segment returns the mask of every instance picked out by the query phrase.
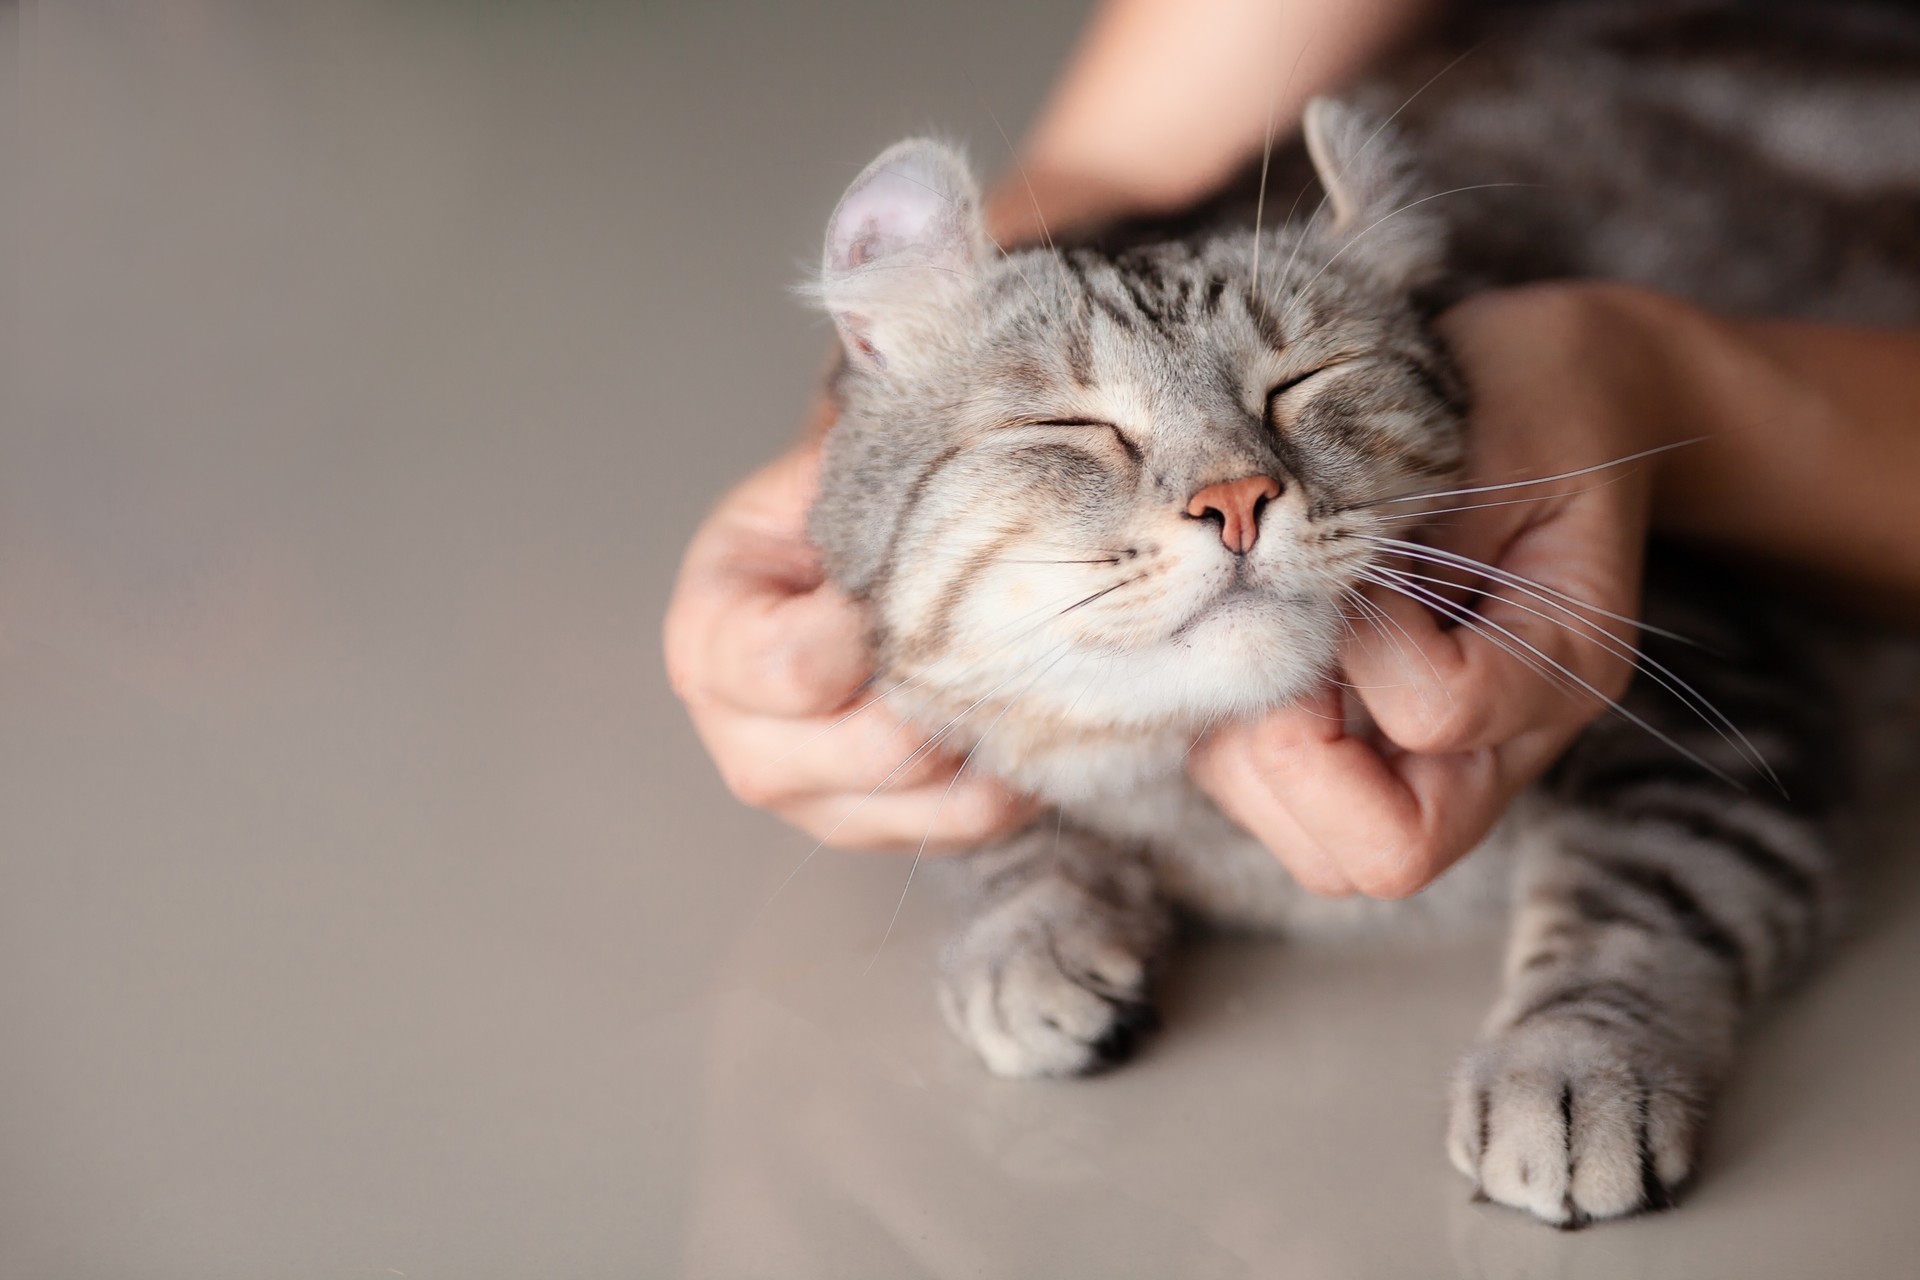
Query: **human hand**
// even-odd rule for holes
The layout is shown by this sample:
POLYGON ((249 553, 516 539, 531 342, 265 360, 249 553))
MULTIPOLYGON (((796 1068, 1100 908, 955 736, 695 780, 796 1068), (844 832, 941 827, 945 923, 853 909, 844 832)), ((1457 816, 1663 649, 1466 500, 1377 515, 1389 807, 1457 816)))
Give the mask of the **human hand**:
POLYGON ((730 788, 744 803, 771 811, 828 844, 847 849, 918 848, 924 840, 928 852, 968 848, 1012 828, 1029 816, 1031 806, 993 780, 972 774, 957 778, 958 761, 941 751, 927 751, 900 768, 932 736, 891 716, 863 687, 870 674, 867 620, 858 603, 828 582, 805 534, 805 516, 816 492, 818 441, 797 446, 729 492, 703 523, 686 553, 664 625, 668 677, 730 788))
POLYGON ((1344 678, 1378 729, 1378 736, 1348 733, 1339 690, 1331 685, 1300 704, 1218 732, 1195 754, 1192 775, 1226 812, 1270 848, 1306 888, 1327 895, 1407 896, 1425 886, 1478 843, 1521 789, 1538 777, 1627 683, 1652 487, 1652 461, 1603 465, 1673 443, 1676 398, 1658 333, 1671 303, 1615 286, 1553 285, 1482 295, 1447 312, 1439 326, 1472 388, 1469 488, 1561 475, 1565 479, 1406 503, 1409 514, 1434 513, 1419 542, 1398 550, 1366 597, 1374 617, 1358 619, 1340 657, 1344 678))

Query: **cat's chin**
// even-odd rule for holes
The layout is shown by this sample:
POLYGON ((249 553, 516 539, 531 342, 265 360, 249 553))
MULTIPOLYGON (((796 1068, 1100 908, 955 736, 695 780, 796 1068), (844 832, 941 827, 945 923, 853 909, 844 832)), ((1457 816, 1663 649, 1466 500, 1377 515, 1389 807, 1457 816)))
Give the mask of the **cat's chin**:
MULTIPOLYGON (((1054 800, 1079 800, 1118 792, 1181 774, 1196 738, 1223 722, 1251 717, 1298 699, 1319 685, 1333 660, 1340 625, 1337 609, 1318 601, 1249 597, 1234 601, 1159 642, 1125 649, 1087 652, 1077 661, 1061 662, 1002 710, 982 711, 978 721, 960 728, 950 743, 957 750, 974 751, 976 767, 1054 800)), ((979 707, 978 693, 906 687, 889 699, 902 715, 930 724, 947 722, 960 707, 979 707)), ((1020 672, 1009 675, 975 673, 976 679, 1004 685, 1020 672)))
POLYGON ((1199 732, 1223 720, 1249 717, 1300 698, 1316 686, 1334 661, 1339 630, 1338 610, 1320 601, 1246 597, 1230 600, 1161 642, 1101 654, 1092 661, 1063 665, 1064 674, 1032 700, 1065 720, 1075 730, 1101 736, 1199 732))
POLYGON ((1249 595, 1226 600, 1176 637, 1150 651, 1149 661, 1161 663, 1160 695, 1168 699, 1170 717, 1204 723, 1249 716, 1292 701, 1314 688, 1335 660, 1339 631, 1339 612, 1322 601, 1300 598, 1281 599, 1249 595))

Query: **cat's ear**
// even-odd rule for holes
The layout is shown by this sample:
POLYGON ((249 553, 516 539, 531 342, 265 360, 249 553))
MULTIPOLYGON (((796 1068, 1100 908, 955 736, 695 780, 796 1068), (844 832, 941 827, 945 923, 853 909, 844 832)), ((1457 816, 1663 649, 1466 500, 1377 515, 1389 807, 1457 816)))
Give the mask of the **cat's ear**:
POLYGON ((1425 208, 1417 166, 1407 145, 1385 122, 1356 107, 1322 96, 1307 102, 1302 122, 1304 140, 1315 170, 1327 194, 1328 221, 1319 234, 1333 252, 1364 267, 1392 288, 1408 288, 1430 283, 1439 276, 1444 266, 1445 228, 1438 214, 1425 208))
POLYGON ((950 146, 926 139, 909 139, 886 150, 865 169, 842 197, 829 223, 817 295, 833 318, 850 358, 884 368, 952 327, 955 307, 965 304, 989 244, 981 217, 979 188, 965 159, 950 146))

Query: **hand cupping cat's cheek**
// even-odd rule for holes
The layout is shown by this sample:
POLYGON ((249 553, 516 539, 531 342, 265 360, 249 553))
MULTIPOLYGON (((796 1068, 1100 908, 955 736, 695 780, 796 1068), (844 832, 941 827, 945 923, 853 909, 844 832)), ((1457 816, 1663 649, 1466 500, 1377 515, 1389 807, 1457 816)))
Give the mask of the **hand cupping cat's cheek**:
POLYGON ((825 580, 819 556, 805 535, 806 514, 816 489, 817 446, 803 446, 774 461, 730 492, 701 526, 684 561, 663 628, 668 674, 676 693, 693 708, 726 707, 762 715, 806 716, 824 713, 841 704, 871 671, 867 645, 868 619, 859 604, 825 580))
MULTIPOLYGON (((1358 624, 1342 653, 1343 668, 1383 735, 1406 750, 1432 754, 1496 747, 1517 736, 1549 727, 1578 727, 1623 691, 1633 668, 1626 660, 1633 628, 1619 619, 1638 609, 1638 556, 1645 523, 1624 481, 1602 492, 1546 502, 1511 530, 1480 530, 1479 543, 1495 542, 1500 550, 1453 552, 1485 560, 1508 581, 1481 581, 1484 592, 1456 594, 1450 607, 1457 613, 1444 624, 1435 609, 1390 591, 1369 589, 1370 616, 1358 624)), ((1465 540, 1456 529, 1431 540, 1442 555, 1465 540)))
POLYGON ((823 714, 844 703, 871 673, 866 618, 859 606, 834 587, 822 585, 804 589, 755 567, 730 566, 696 589, 707 598, 695 601, 683 637, 669 636, 682 651, 674 665, 676 687, 688 701, 717 703, 753 713, 796 717, 823 714))

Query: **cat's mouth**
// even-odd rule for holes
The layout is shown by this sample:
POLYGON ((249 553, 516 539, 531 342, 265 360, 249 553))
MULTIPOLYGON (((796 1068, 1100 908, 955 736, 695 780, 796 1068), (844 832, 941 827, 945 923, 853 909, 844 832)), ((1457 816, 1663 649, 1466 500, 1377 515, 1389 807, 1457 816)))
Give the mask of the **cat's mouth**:
POLYGON ((1307 591, 1284 591, 1265 580, 1243 560, 1237 560, 1226 582, 1197 606, 1169 634, 1168 641, 1177 642, 1188 638, 1199 628, 1214 623, 1244 619, 1248 621, 1271 618, 1275 610, 1306 607, 1318 602, 1318 597, 1307 591))

